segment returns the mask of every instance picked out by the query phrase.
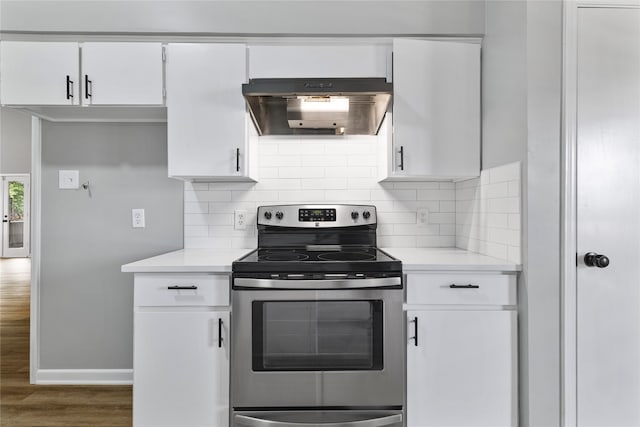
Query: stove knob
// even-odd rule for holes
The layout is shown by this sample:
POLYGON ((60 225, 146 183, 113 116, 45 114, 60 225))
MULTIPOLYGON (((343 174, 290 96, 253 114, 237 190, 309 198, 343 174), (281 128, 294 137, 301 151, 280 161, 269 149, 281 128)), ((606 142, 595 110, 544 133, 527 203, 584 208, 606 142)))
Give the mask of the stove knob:
POLYGON ((371 215, 369 211, 364 211, 362 215, 364 219, 369 219, 371 215))
POLYGON ((353 211, 352 213, 351 211, 351 217, 354 221, 355 220, 359 217, 359 213, 357 211, 353 211))
POLYGON ((264 214, 265 219, 270 220, 272 217, 272 213, 270 211, 266 211, 264 214))
POLYGON ((281 211, 277 211, 279 212, 275 212, 277 213, 275 214, 277 219, 280 220, 283 218, 283 213, 281 211))

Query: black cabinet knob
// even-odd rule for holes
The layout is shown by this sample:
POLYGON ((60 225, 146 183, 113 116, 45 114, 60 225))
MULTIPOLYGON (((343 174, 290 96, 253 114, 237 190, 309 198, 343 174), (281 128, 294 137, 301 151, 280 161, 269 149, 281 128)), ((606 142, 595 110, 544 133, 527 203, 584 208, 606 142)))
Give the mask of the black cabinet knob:
POLYGON ((265 219, 270 220, 272 217, 272 213, 270 211, 266 211, 264 214, 265 219))
POLYGON ((371 215, 369 211, 364 211, 362 215, 364 219, 369 219, 371 215))
POLYGON ((355 220, 359 217, 359 213, 355 211, 354 211, 352 212, 351 213, 351 218, 355 220))
POLYGON ((605 268, 610 264, 610 260, 607 256, 593 252, 590 252, 584 255, 584 262, 588 267, 592 267, 605 268))
POLYGON ((277 213, 276 211, 276 215, 275 213, 277 219, 280 220, 283 218, 283 212, 279 211, 277 213))

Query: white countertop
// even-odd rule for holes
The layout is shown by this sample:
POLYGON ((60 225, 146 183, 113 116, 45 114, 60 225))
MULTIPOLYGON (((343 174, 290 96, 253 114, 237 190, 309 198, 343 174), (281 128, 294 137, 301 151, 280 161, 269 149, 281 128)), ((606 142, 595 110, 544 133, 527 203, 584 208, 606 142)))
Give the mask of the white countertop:
MULTIPOLYGON (((402 261, 404 272, 419 271, 493 271, 512 272, 521 270, 521 265, 512 262, 479 254, 456 248, 381 248, 386 252, 402 261)), ((241 249, 183 249, 123 265, 121 272, 146 273, 160 272, 165 273, 214 272, 226 273, 231 272, 231 263, 254 249, 248 248, 241 249)))
POLYGON ((521 270, 521 266, 513 262, 476 253, 456 248, 380 248, 394 257, 402 260, 403 272, 420 271, 489 271, 514 272, 521 270))
POLYGON ((169 273, 192 272, 216 272, 227 273, 231 272, 231 263, 254 249, 248 248, 243 248, 241 249, 183 249, 123 265, 121 269, 122 272, 145 273, 158 272, 169 273))

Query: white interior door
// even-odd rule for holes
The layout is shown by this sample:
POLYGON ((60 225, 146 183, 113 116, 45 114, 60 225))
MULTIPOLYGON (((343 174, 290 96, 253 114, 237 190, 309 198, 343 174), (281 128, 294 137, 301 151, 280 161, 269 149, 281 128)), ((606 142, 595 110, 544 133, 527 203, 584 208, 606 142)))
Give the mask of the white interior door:
POLYGON ((577 304, 577 426, 591 426, 623 427, 640 426, 640 9, 610 8, 582 8, 578 10, 577 95, 577 304), (592 261, 600 266, 589 267, 584 257, 589 252, 605 255, 611 263, 607 266, 603 257, 592 261))
POLYGON ((29 177, 24 175, 4 175, 2 179, 2 257, 27 257, 29 253, 30 204, 29 203, 30 194, 29 177))

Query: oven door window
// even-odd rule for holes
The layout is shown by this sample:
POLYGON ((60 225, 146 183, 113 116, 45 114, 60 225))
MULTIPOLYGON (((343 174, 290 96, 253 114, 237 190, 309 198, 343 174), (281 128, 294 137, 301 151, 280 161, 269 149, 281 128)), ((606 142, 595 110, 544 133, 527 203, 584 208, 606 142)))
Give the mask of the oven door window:
POLYGON ((319 301, 253 301, 252 306, 252 362, 254 371, 314 371, 357 370, 383 370, 383 304, 382 300, 319 301))

